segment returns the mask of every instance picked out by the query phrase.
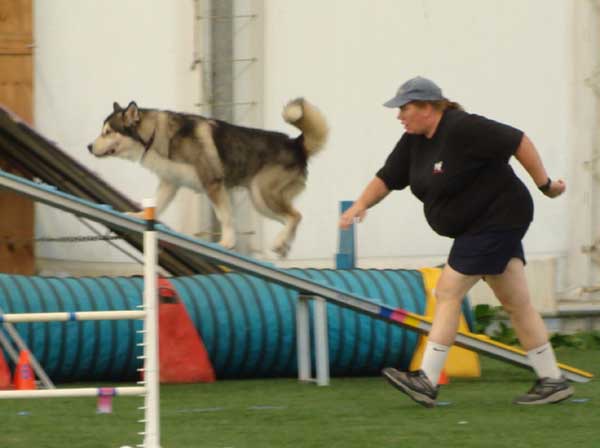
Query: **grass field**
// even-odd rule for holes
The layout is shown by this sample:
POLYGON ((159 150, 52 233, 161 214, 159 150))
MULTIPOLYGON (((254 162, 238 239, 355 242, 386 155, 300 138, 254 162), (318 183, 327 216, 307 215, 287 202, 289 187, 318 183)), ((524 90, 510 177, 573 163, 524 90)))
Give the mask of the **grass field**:
MULTIPOLYGON (((448 404, 428 410, 418 406, 377 377, 359 378, 333 378, 330 388, 300 383, 293 379, 222 381, 212 384, 161 386, 162 448, 281 448, 292 447, 315 448, 428 447, 600 447, 600 381, 595 379, 585 384, 577 384, 575 398, 557 405, 525 407, 513 406, 510 399, 531 387, 533 376, 529 371, 482 357, 483 378, 466 380, 454 379, 442 390, 439 400, 448 404)), ((142 399, 126 397, 115 399, 113 414, 95 415, 96 399, 7 400, 0 402, 0 448, 64 448, 111 448, 140 443, 142 438, 136 435, 143 427, 135 421, 142 416, 137 409, 142 399)), ((600 352, 596 350, 583 351, 561 348, 556 351, 561 361, 600 375, 600 352)))

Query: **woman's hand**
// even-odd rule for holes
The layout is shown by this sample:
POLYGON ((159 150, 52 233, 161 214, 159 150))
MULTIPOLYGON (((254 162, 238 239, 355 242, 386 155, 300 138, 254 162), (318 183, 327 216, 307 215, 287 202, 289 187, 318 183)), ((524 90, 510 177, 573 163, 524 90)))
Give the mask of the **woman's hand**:
POLYGON ((345 211, 340 218, 339 223, 339 228, 346 229, 356 222, 361 222, 365 217, 367 209, 371 207, 379 202, 390 193, 390 191, 385 183, 379 177, 375 176, 366 187, 358 199, 354 202, 352 206, 345 211))
POLYGON ((565 192, 566 188, 566 183, 561 179, 557 179, 559 180, 552 180, 548 189, 543 192, 547 197, 554 198, 559 196, 565 192))
POLYGON ((339 222, 339 227, 343 229, 347 229, 355 222, 361 222, 364 218, 366 214, 366 208, 361 206, 359 203, 355 202, 354 204, 341 215, 339 222))

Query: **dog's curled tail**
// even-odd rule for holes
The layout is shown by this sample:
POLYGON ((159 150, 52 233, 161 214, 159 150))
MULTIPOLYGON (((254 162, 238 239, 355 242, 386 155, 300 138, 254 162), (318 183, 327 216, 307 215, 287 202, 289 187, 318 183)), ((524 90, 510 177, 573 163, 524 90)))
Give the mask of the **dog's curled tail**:
POLYGON ((303 98, 298 98, 289 102, 284 108, 282 114, 284 120, 288 123, 296 127, 302 132, 305 150, 309 157, 322 150, 326 142, 329 130, 325 117, 315 106, 303 98))

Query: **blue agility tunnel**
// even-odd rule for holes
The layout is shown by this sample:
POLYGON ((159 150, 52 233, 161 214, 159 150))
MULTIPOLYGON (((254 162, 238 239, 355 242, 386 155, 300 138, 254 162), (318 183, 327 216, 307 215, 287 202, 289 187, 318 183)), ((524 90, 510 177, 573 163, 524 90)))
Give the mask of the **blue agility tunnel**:
MULTIPOLYGON (((231 273, 170 278, 206 347, 218 378, 248 378, 293 376, 297 375, 295 312, 298 292, 247 274, 231 273)), ((54 382, 82 381, 129 380, 137 378, 137 368, 141 366, 141 350, 136 344, 141 342, 142 321, 75 321, 43 323, 19 323, 14 326, 54 382)), ((142 302, 143 279, 134 277, 54 278, 0 275, 0 306, 4 313, 78 311, 135 310, 142 302)), ((373 375, 385 366, 407 367, 416 348, 418 334, 330 303, 327 305, 330 369, 333 376, 373 375)), ((424 314, 426 299, 421 273, 416 270, 344 270, 290 269, 291 273, 362 296, 389 306, 402 308, 418 314, 424 314)), ((466 300, 462 307, 469 321, 470 309, 466 300)))

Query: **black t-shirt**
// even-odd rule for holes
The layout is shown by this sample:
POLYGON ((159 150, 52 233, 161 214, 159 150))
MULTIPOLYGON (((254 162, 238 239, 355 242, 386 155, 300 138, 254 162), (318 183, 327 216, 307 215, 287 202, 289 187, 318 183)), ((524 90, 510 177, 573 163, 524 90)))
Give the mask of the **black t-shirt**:
POLYGON ((507 125, 476 115, 453 109, 445 111, 434 135, 429 139, 422 135, 404 133, 377 175, 390 190, 400 190, 409 185, 414 195, 423 202, 425 216, 432 229, 441 235, 454 238, 463 234, 472 234, 490 230, 504 230, 528 225, 533 217, 533 201, 526 187, 515 174, 508 162, 519 146, 524 132, 507 125))

